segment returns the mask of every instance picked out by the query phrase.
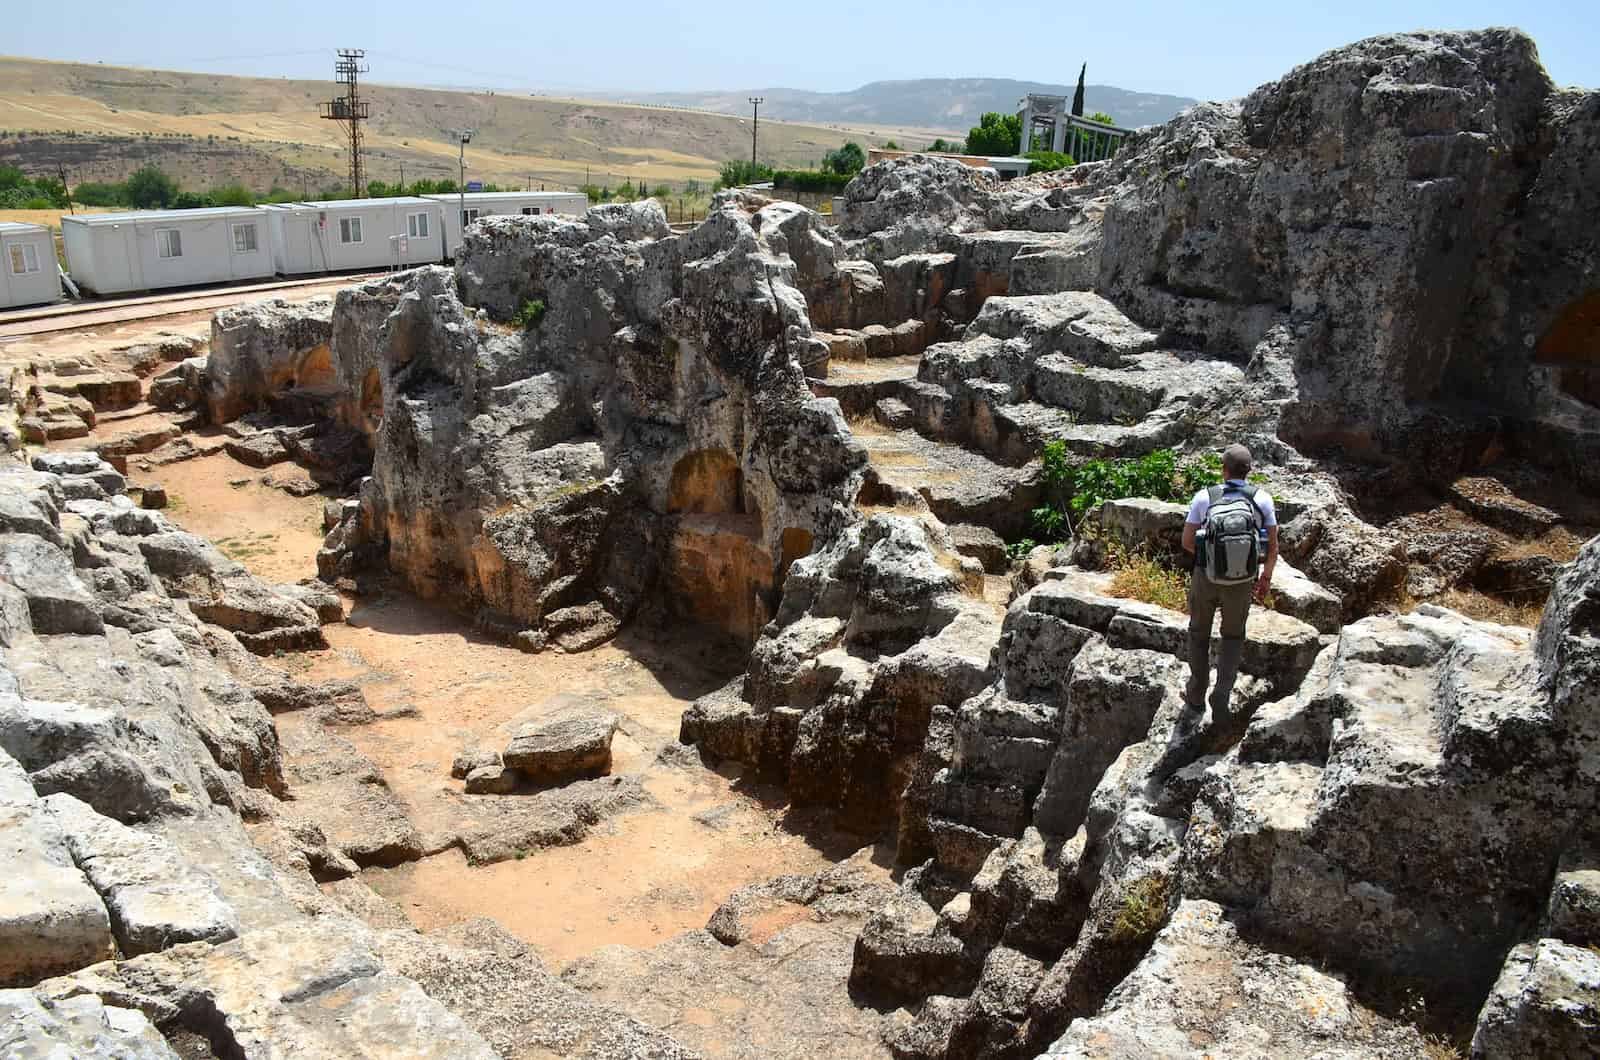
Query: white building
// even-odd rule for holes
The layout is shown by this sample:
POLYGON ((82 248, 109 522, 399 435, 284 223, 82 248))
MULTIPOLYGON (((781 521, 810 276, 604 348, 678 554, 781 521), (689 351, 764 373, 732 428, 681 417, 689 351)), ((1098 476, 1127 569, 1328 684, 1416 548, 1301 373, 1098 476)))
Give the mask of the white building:
POLYGON ((222 207, 185 210, 150 211, 61 217, 62 233, 70 275, 80 287, 100 295, 123 292, 271 277, 274 269, 263 213, 249 207, 222 207))
POLYGON ((260 209, 271 232, 273 266, 277 272, 287 275, 379 268, 403 268, 443 261, 445 212, 439 203, 419 196, 390 198, 339 200, 262 205, 260 209))
POLYGON ((463 195, 442 193, 424 196, 443 204, 446 214, 449 255, 453 257, 461 245, 463 228, 481 217, 496 215, 517 215, 536 216, 552 214, 580 216, 589 208, 588 196, 579 192, 527 191, 511 192, 468 192, 463 195))
POLYGON ((52 232, 44 226, 13 222, 0 222, 0 309, 58 301, 62 294, 52 232))

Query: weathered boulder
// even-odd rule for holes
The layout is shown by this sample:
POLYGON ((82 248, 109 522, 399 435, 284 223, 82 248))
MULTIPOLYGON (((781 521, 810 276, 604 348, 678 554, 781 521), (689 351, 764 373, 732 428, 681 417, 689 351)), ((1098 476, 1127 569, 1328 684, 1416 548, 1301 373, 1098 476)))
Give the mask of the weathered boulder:
POLYGON ((518 771, 535 783, 554 784, 603 773, 610 768, 612 739, 620 720, 616 714, 566 713, 529 722, 516 732, 502 753, 501 760, 505 766, 518 771))
POLYGON ((839 227, 846 239, 872 238, 876 257, 892 258, 908 253, 936 248, 931 246, 944 231, 980 228, 991 190, 998 185, 992 171, 976 170, 952 159, 920 155, 908 160, 877 163, 862 170, 844 191, 845 208, 839 227))

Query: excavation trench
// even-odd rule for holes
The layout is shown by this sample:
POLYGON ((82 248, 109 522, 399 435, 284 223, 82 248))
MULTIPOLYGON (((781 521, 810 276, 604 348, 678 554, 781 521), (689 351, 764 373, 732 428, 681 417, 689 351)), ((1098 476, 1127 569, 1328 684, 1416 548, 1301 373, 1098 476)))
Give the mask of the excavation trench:
MULTIPOLYGON (((810 1019, 821 1018, 845 1056, 883 1057, 873 1012, 852 1006, 846 986, 857 919, 827 923, 801 904, 768 903, 747 923, 743 943, 728 948, 704 933, 708 919, 737 889, 782 875, 819 873, 845 861, 873 882, 889 885, 888 852, 862 848, 866 839, 830 829, 821 814, 788 807, 782 790, 747 780, 735 763, 712 769, 676 741, 681 714, 695 698, 726 683, 743 660, 693 634, 657 641, 631 632, 584 654, 525 654, 477 632, 454 611, 408 594, 396 582, 346 605, 346 621, 324 626, 328 649, 270 657, 266 661, 302 683, 345 681, 357 684, 374 716, 364 724, 339 724, 296 710, 275 715, 291 776, 298 748, 325 728, 369 758, 422 838, 423 857, 390 867, 366 866, 355 879, 322 884, 323 890, 377 926, 436 931, 488 916, 531 946, 551 971, 709 1056, 747 1056, 760 1040, 772 1055, 806 1055, 805 1030, 791 997, 805 996, 810 1019), (495 745, 514 718, 578 701, 620 716, 609 777, 637 783, 644 796, 637 805, 592 822, 569 842, 534 842, 479 864, 452 838, 486 801, 505 804, 546 797, 549 791, 469 796, 451 775, 452 760, 467 747, 495 745), (797 948, 807 949, 805 961, 786 959, 797 948)), ((312 574, 322 537, 323 495, 296 497, 273 483, 294 474, 292 463, 264 473, 218 453, 130 475, 134 487, 159 479, 171 497, 169 516, 273 583, 294 581, 312 574)))

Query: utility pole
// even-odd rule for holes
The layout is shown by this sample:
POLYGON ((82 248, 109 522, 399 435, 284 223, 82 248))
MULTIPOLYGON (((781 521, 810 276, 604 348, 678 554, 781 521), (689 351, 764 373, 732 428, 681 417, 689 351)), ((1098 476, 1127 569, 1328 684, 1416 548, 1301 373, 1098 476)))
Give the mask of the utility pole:
POLYGON ((64 165, 59 165, 59 175, 68 205, 69 214, 75 214, 72 204, 71 189, 67 182, 67 176, 64 165))
POLYGON ((764 97, 750 97, 748 101, 753 105, 752 127, 751 179, 753 183, 756 175, 757 157, 757 137, 759 117, 759 107, 764 101, 764 97))
POLYGON ((348 126, 350 161, 350 182, 353 196, 360 199, 363 195, 364 177, 361 154, 362 137, 361 122, 369 118, 369 104, 359 97, 359 75, 368 72, 370 68, 361 62, 366 52, 360 49, 338 49, 336 65, 336 80, 346 86, 346 95, 319 105, 321 118, 342 122, 348 126))
POLYGON ((470 142, 475 130, 471 129, 464 129, 457 132, 459 143, 459 167, 458 198, 460 226, 464 245, 465 231, 467 224, 464 205, 465 183, 465 171, 464 154, 465 146, 470 142))
POLYGON ((399 166, 399 195, 405 195, 404 167, 403 161, 399 166))

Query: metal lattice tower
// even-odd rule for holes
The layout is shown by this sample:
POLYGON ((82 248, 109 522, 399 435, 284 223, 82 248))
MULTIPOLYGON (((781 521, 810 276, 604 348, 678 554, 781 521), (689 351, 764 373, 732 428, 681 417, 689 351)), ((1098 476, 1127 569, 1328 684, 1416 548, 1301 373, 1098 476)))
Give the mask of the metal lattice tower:
POLYGON ((361 151, 362 141, 361 123, 369 117, 369 104, 359 97, 358 75, 368 72, 370 68, 362 62, 365 52, 360 49, 338 49, 335 69, 337 81, 346 86, 346 95, 319 105, 321 118, 343 122, 347 125, 350 156, 350 181, 353 195, 358 198, 364 194, 364 176, 361 151))

